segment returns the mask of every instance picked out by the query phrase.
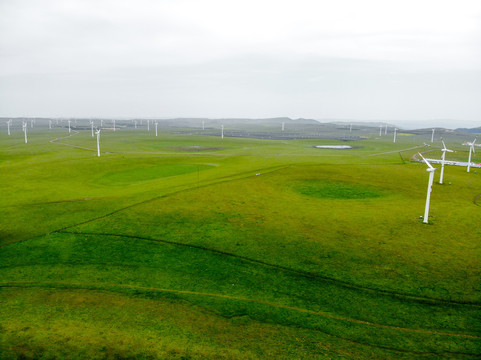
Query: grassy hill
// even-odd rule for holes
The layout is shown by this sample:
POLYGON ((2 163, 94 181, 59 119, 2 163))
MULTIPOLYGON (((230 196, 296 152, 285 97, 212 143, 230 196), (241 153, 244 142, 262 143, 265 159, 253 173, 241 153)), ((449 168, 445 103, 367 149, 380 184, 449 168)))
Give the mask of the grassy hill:
MULTIPOLYGON (((349 142, 353 150, 317 149, 314 145, 347 144, 335 139, 308 139, 276 140, 236 137, 207 136, 199 128, 160 126, 158 136, 142 122, 136 130, 130 122, 119 122, 118 129, 101 131, 101 157, 96 157, 96 143, 86 125, 79 122, 70 137, 62 122, 51 130, 41 121, 30 129, 28 145, 17 122, 10 136, 0 134, 1 199, 0 242, 0 359, 386 359, 475 359, 481 357, 481 173, 458 167, 445 168, 445 185, 434 184, 429 224, 422 224, 428 175, 423 164, 408 160, 419 151, 430 151, 430 157, 440 157, 440 143, 430 143, 431 132, 400 133, 394 145, 391 134, 379 137, 378 129, 356 127, 351 134, 361 140, 349 142)), ((445 144, 458 152, 448 154, 447 159, 467 159, 467 147, 461 144, 469 134, 444 133, 445 144)), ((280 135, 278 125, 250 125, 235 130, 280 135)), ((330 133, 341 138, 348 130, 331 125, 330 133)))

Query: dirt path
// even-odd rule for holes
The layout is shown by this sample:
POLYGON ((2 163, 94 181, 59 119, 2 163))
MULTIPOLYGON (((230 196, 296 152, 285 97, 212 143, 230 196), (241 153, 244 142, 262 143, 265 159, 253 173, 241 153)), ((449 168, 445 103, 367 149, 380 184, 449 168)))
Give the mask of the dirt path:
POLYGON ((96 152, 98 150, 79 146, 61 142, 59 140, 68 138, 79 134, 79 131, 73 130, 73 134, 69 134, 69 135, 64 137, 60 137, 53 139, 49 141, 51 143, 72 147, 96 152))

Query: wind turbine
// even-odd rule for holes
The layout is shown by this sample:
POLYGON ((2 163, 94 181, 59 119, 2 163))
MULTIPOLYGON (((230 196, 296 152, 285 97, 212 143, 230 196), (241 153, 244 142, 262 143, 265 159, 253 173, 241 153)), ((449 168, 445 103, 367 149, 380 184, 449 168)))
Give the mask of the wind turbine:
POLYGON ((435 128, 433 128, 432 131, 431 143, 435 142, 434 141, 434 138, 435 128))
POLYGON ((394 132, 393 143, 396 143, 396 139, 397 131, 399 129, 395 128, 394 127, 394 132))
POLYGON ((382 129, 383 125, 381 123, 380 125, 379 132, 379 136, 382 136, 382 129))
POLYGON ((71 132, 71 120, 68 120, 68 129, 70 135, 71 132))
POLYGON ((150 131, 150 120, 147 120, 147 127, 148 129, 146 130, 150 131))
POLYGON ((387 123, 385 126, 385 135, 387 135, 388 125, 387 123))
POLYGON ((113 130, 115 133, 116 129, 116 121, 114 118, 113 123, 113 130))
POLYGON ((476 137, 473 142, 470 144, 470 148, 468 161, 467 172, 470 172, 471 162, 471 156, 472 152, 475 153, 474 145, 476 141, 476 137))
POLYGON ((443 152, 442 157, 442 164, 441 168, 439 184, 443 184, 443 178, 445 162, 445 158, 446 152, 453 152, 453 150, 451 150, 447 149, 445 144, 443 140, 442 141, 443 145, 443 149, 440 150, 443 152))
POLYGON ((224 125, 221 125, 221 137, 223 140, 224 136, 224 125))
POLYGON ((91 136, 94 137, 94 135, 93 122, 94 121, 90 120, 91 130, 91 136))
POLYGON ((10 130, 11 121, 13 120, 9 119, 7 122, 8 133, 9 137, 11 135, 10 130))
POLYGON ((156 121, 155 124, 155 135, 157 138, 158 134, 158 130, 157 132, 158 127, 158 123, 156 121))
POLYGON ((49 120, 49 129, 51 129, 52 125, 52 120, 49 120))
POLYGON ((97 140, 97 156, 100 157, 100 141, 99 143, 100 137, 100 131, 102 130, 98 129, 96 130, 97 140))
POLYGON ((27 123, 25 120, 22 124, 25 138, 25 142, 26 144, 28 143, 27 134, 27 123))
POLYGON ((282 131, 284 131, 285 127, 285 122, 282 122, 282 131))
POLYGON ((205 122, 206 121, 202 120, 202 130, 205 130, 205 122))
POLYGON ((429 167, 425 170, 430 173, 429 175, 429 179, 428 184, 426 202, 425 209, 423 221, 424 223, 428 223, 429 210, 430 200, 430 196, 432 191, 432 187, 434 175, 434 170, 435 172, 436 168, 432 167, 430 163, 423 157, 421 153, 418 153, 422 158, 427 165, 429 167))

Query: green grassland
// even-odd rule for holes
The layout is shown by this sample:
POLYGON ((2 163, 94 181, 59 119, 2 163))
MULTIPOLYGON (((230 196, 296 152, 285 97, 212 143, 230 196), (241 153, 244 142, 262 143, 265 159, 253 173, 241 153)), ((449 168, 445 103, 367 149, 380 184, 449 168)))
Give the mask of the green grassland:
MULTIPOLYGON (((481 357, 481 170, 447 166, 444 184, 433 185, 429 224, 422 223, 428 177, 425 164, 410 160, 419 151, 440 159, 440 141, 430 144, 430 133, 400 135, 394 145, 391 136, 378 136, 376 129, 363 129, 361 140, 346 142, 356 148, 347 150, 317 149, 313 145, 347 144, 339 140, 317 139, 276 140, 202 135, 202 130, 160 128, 158 137, 144 125, 135 130, 130 126, 101 132, 101 157, 96 156, 96 142, 88 129, 75 129, 69 137, 65 127, 36 127, 30 131, 27 145, 17 125, 11 136, 0 134, 0 192, 0 359, 476 359, 481 357)), ((461 143, 472 138, 454 132, 444 137, 447 147, 457 151, 446 158, 466 161, 468 148, 461 143)), ((474 162, 481 162, 476 152, 474 162)))

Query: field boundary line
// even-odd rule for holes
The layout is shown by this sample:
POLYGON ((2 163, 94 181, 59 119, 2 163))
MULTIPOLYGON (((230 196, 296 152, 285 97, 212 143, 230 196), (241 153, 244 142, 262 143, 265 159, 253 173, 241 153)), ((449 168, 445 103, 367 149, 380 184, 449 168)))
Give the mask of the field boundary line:
POLYGON ((481 307, 481 303, 470 302, 466 302, 423 296, 419 296, 411 294, 388 290, 374 288, 363 286, 338 279, 284 266, 270 263, 261 260, 255 259, 240 255, 198 245, 189 244, 161 239, 158 239, 128 235, 105 233, 73 232, 64 231, 58 231, 57 233, 94 236, 107 236, 120 237, 134 239, 157 242, 166 244, 192 248, 231 257, 258 264, 297 274, 306 278, 316 279, 320 279, 346 288, 360 290, 373 293, 380 293, 384 295, 411 300, 424 303, 449 305, 481 307))
POLYGON ((242 297, 224 294, 201 292, 186 290, 149 287, 125 284, 99 283, 79 283, 57 282, 43 282, 21 281, 19 282, 4 282, 0 283, 0 287, 26 287, 66 288, 92 290, 105 290, 115 292, 114 288, 123 288, 144 291, 152 291, 181 294, 220 298, 255 303, 277 308, 315 315, 331 319, 374 327, 390 329, 407 332, 419 333, 473 339, 481 339, 481 336, 446 332, 422 329, 415 329, 389 325, 375 323, 317 311, 264 301, 242 297))

